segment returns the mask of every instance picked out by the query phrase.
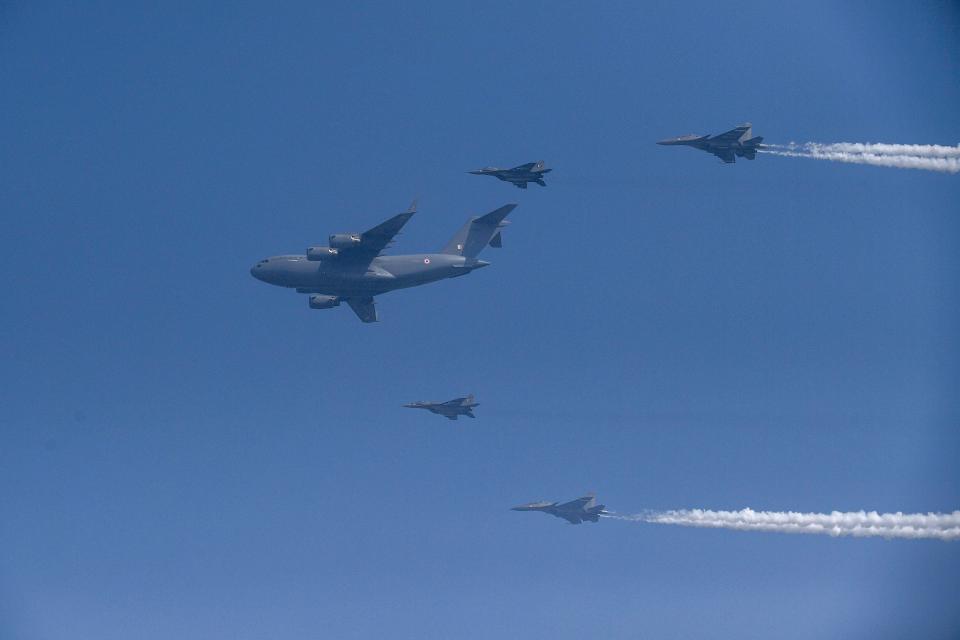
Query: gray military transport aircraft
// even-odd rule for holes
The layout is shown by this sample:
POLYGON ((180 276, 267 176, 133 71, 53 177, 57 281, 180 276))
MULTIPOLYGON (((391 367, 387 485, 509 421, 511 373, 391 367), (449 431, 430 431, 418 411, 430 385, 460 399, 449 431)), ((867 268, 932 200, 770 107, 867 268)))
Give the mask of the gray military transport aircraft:
POLYGON ((762 137, 752 137, 752 124, 744 123, 734 129, 716 136, 691 134, 656 142, 660 145, 675 146, 679 145, 689 146, 709 152, 721 159, 725 163, 735 163, 737 157, 743 157, 752 160, 756 157, 757 150, 762 148, 762 137))
POLYGON ((476 258, 486 246, 502 247, 501 231, 509 223, 504 218, 518 205, 508 204, 483 216, 470 218, 439 253, 386 256, 381 254, 416 211, 416 202, 407 211, 399 214, 363 233, 342 233, 329 236, 329 246, 314 246, 307 248, 305 255, 280 255, 260 260, 250 270, 253 277, 269 284, 295 289, 299 293, 307 294, 310 309, 330 309, 345 301, 363 322, 370 323, 378 320, 374 296, 398 289, 408 288, 468 274, 474 270, 491 264, 476 258))
POLYGON ((442 415, 451 420, 457 420, 460 414, 474 419, 473 409, 479 405, 475 400, 474 395, 471 394, 465 397, 460 397, 444 402, 418 401, 403 405, 405 408, 412 408, 425 409, 435 414, 442 415))
POLYGON ((579 524, 585 521, 598 522, 600 515, 607 513, 604 505, 597 505, 594 496, 589 495, 564 503, 551 502, 547 501, 531 503, 511 508, 516 511, 540 511, 566 520, 571 524, 579 524))
POLYGON ((544 166, 544 161, 540 161, 528 163, 508 169, 493 167, 487 167, 477 170, 469 171, 470 174, 479 175, 487 175, 495 177, 500 180, 512 183, 519 188, 526 189, 529 182, 533 182, 545 188, 546 184, 543 179, 543 175, 553 170, 544 166))

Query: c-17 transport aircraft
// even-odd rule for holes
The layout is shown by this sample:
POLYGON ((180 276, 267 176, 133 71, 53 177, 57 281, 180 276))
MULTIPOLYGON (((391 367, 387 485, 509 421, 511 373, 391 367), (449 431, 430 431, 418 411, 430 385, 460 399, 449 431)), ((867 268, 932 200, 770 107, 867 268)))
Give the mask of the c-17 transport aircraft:
POLYGON ((540 161, 528 163, 508 169, 493 167, 486 167, 482 169, 468 172, 475 175, 487 175, 495 177, 500 180, 510 182, 519 188, 526 189, 529 182, 533 182, 545 188, 546 184, 543 179, 544 175, 553 170, 549 168, 545 168, 544 161, 540 161))
POLYGON ((445 402, 419 401, 403 405, 405 408, 415 408, 426 409, 432 413, 442 415, 451 420, 457 420, 460 414, 474 419, 473 409, 479 405, 475 400, 474 395, 471 394, 465 397, 456 398, 445 402))
POLYGON ((752 137, 752 124, 744 123, 734 129, 716 136, 691 134, 657 142, 660 145, 674 146, 678 145, 689 146, 706 151, 715 155, 725 163, 735 163, 737 157, 743 157, 751 160, 755 159, 757 150, 761 148, 763 137, 752 137))
POLYGON ((597 505, 594 496, 589 495, 564 503, 559 503, 546 501, 531 503, 511 508, 516 511, 541 511, 565 519, 571 524, 579 524, 584 521, 599 522, 599 516, 606 513, 604 505, 597 505))
POLYGON ((309 308, 314 309, 329 309, 346 302, 364 324, 378 321, 374 297, 390 291, 422 285, 448 278, 459 277, 491 264, 476 258, 486 246, 502 247, 501 232, 508 223, 504 218, 518 205, 508 204, 480 217, 471 217, 439 253, 386 256, 381 254, 415 212, 415 202, 407 211, 399 214, 363 233, 342 233, 329 236, 329 246, 313 246, 308 248, 305 255, 281 255, 260 260, 250 270, 253 277, 269 284, 295 289, 299 293, 309 294, 309 308))

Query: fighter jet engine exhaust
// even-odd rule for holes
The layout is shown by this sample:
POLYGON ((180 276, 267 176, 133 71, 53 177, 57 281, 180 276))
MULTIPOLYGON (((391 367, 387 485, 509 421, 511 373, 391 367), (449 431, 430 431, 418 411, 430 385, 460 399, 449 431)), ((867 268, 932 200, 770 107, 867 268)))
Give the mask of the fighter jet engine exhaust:
POLYGON ((960 146, 869 143, 832 143, 826 144, 809 142, 800 144, 792 143, 787 145, 765 144, 756 152, 774 156, 808 158, 838 162, 888 167, 925 170, 949 173, 960 173, 960 146))
POLYGON ((637 522, 694 527, 768 532, 827 535, 831 536, 872 537, 914 539, 932 539, 951 541, 960 539, 960 510, 949 513, 904 514, 900 512, 892 513, 878 513, 874 511, 815 513, 759 511, 747 508, 737 511, 720 511, 697 509, 650 511, 632 515, 605 514, 600 517, 637 522))

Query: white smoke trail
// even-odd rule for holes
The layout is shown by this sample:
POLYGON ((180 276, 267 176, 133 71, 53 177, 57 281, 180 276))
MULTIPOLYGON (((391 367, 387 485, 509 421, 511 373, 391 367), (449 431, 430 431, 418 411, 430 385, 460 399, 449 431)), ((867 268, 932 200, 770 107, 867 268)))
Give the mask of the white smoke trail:
POLYGON ((629 516, 610 514, 604 516, 615 519, 658 524, 729 529, 733 530, 812 534, 839 536, 952 540, 960 540, 960 511, 948 513, 905 514, 900 512, 883 514, 872 511, 816 513, 757 511, 748 508, 737 511, 718 511, 697 509, 660 511, 651 511, 629 516))
POLYGON ((955 157, 960 157, 960 146, 901 144, 871 143, 856 143, 842 142, 840 143, 810 143, 782 145, 764 145, 772 148, 793 151, 833 152, 863 154, 950 158, 955 157))
POLYGON ((767 149, 760 149, 759 153, 792 158, 812 158, 816 160, 829 160, 833 162, 845 162, 853 164, 866 164, 878 167, 894 167, 898 169, 923 169, 927 171, 939 171, 945 173, 960 173, 960 157, 933 157, 910 155, 887 155, 876 153, 855 153, 847 151, 825 151, 824 148, 831 145, 812 145, 808 144, 782 150, 769 144, 767 149))

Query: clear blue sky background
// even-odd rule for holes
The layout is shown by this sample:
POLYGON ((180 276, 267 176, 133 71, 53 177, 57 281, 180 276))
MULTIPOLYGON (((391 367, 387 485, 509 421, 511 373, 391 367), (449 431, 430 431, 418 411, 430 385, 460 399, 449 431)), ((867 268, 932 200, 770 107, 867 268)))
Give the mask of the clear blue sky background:
POLYGON ((960 223, 959 176, 771 157, 725 166, 703 152, 656 147, 654 140, 690 132, 719 133, 748 118, 767 140, 960 143, 960 14, 955 3, 703 3, 342 3, 4 3, 0 11, 0 201, 5 261, 0 318, 0 636, 13 639, 416 638, 957 638, 960 545, 699 530, 609 521, 577 527, 507 508, 532 499, 569 499, 591 489, 616 511, 688 507, 810 510, 947 511, 960 508, 960 223), (347 308, 310 312, 303 297, 253 280, 247 268, 263 256, 296 252, 334 232, 362 230, 404 209, 415 195, 421 204, 396 250, 438 249, 468 216, 518 201, 503 250, 485 253, 494 265, 467 278, 384 296, 378 325, 362 325, 347 308), (543 158, 555 168, 547 188, 518 189, 464 171, 543 158), (479 396, 478 420, 454 423, 399 407, 412 399, 442 399, 469 392, 479 396))

